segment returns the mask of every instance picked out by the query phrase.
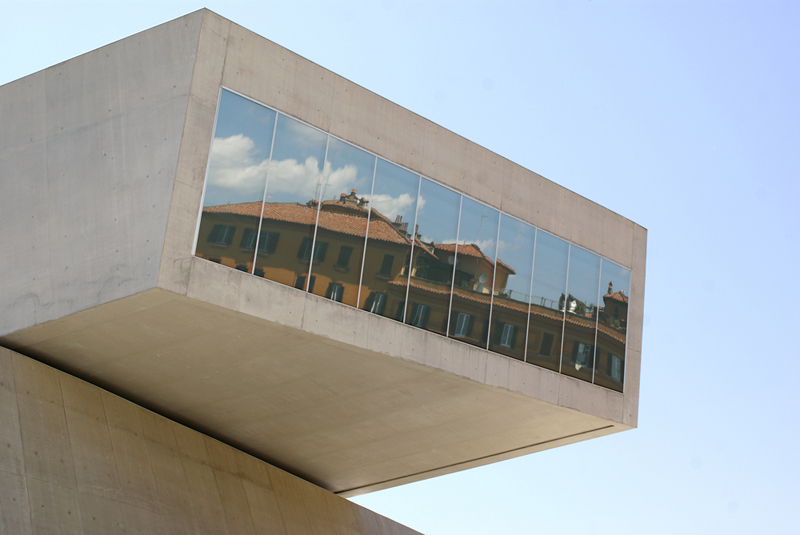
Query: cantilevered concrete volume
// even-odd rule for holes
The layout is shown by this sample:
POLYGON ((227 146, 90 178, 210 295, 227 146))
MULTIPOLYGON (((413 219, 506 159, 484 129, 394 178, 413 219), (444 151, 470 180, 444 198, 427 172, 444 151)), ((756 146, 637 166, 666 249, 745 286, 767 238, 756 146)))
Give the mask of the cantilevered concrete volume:
MULTIPOLYGON (((221 459, 230 454, 348 497, 629 429, 637 426, 646 233, 640 226, 417 115, 209 11, 201 10, 0 87, 1 216, 0 340, 11 386, 2 410, 17 417, 15 458, 1 467, 9 475, 7 496, 27 488, 28 526, 37 525, 32 500, 70 499, 86 512, 105 499, 160 523, 199 503, 187 489, 187 502, 168 504, 150 462, 172 443, 185 474, 188 459, 218 474, 205 482, 230 530, 230 489, 271 488, 281 499, 251 498, 252 526, 289 525, 292 507, 320 521, 309 502, 293 501, 273 475, 254 483, 221 459), (76 477, 79 464, 121 468, 136 463, 122 453, 126 440, 90 441, 79 449, 49 449, 49 456, 72 459, 73 476, 41 467, 36 444, 76 433, 76 422, 90 415, 109 429, 148 430, 142 444, 154 492, 76 477), (67 412, 64 426, 40 426, 42 409, 55 403, 67 412), (114 427, 110 406, 122 406, 110 391, 140 412, 114 427), (164 440, 155 414, 178 423, 164 440), (94 415, 91 399, 104 405, 94 415)), ((361 532, 400 533, 403 527, 370 517, 361 532)))

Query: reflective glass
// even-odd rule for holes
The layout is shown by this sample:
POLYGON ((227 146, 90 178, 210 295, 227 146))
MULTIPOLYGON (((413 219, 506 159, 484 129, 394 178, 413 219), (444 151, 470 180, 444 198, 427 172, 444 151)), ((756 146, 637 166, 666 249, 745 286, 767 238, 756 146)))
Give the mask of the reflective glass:
POLYGON ((318 218, 316 237, 317 247, 327 247, 326 257, 312 266, 312 274, 317 278, 312 292, 352 306, 357 306, 358 288, 367 229, 369 210, 367 197, 371 191, 375 161, 374 156, 352 145, 332 137, 329 141, 320 193, 322 202, 318 218))
POLYGON ((276 113, 236 94, 221 90, 217 121, 209 159, 203 205, 195 255, 247 272, 252 271, 258 222, 266 179, 276 113))
MULTIPOLYGON (((413 234, 420 177, 400 167, 379 158, 376 166, 373 193, 367 196, 370 209, 368 236, 358 307, 380 315, 402 321, 404 316, 409 265, 412 251, 413 234)), ((414 257, 424 253, 425 248, 415 247, 414 257)))
POLYGON ((535 231, 534 227, 502 213, 501 217, 494 285, 491 321, 490 350, 521 360, 524 358, 531 284, 535 231))
POLYGON ((591 382, 594 358, 595 336, 598 311, 600 264, 600 257, 579 247, 571 245, 570 249, 567 297, 564 304, 565 310, 565 320, 563 354, 561 372, 591 382))
POLYGON ((602 261, 600 282, 602 294, 598 321, 596 359, 594 379, 594 383, 622 392, 624 379, 624 369, 626 350, 626 338, 628 302, 630 283, 630 270, 604 259, 602 261))
MULTIPOLYGON (((337 254, 323 240, 316 247, 312 241, 317 214, 319 189, 325 155, 327 135, 280 113, 277 119, 275 138, 269 172, 261 226, 259 237, 269 242, 264 248, 259 241, 254 274, 301 289, 306 289, 310 262, 313 255, 315 265, 327 262, 328 256, 337 254)), ((315 291, 321 284, 319 280, 314 286, 315 291)))
POLYGON ((566 291, 569 245, 566 241, 542 231, 537 231, 531 295, 531 302, 526 355, 526 361, 559 372, 566 291))
MULTIPOLYGON (((495 265, 499 219, 499 211, 464 196, 462 201, 458 245, 441 245, 438 250, 455 252, 455 270, 449 329, 449 336, 486 349, 488 341, 490 304, 492 295, 491 291, 495 275, 495 265)), ((502 268, 503 275, 508 272, 502 268)))
POLYGON ((414 257, 408 301, 406 309, 406 322, 411 324, 443 335, 447 333, 451 290, 455 261, 455 244, 457 240, 458 223, 461 195, 422 177, 420 188, 417 222, 417 231, 419 240, 414 257))

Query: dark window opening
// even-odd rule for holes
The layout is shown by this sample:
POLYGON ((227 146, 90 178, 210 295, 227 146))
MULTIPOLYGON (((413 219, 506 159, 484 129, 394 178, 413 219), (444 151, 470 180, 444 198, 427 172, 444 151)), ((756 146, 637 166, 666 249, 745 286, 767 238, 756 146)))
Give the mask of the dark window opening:
POLYGON ((219 224, 213 227, 209 235, 208 240, 210 243, 218 245, 227 246, 232 243, 236 226, 223 225, 219 224))
POLYGON ((378 274, 382 276, 389 277, 391 274, 391 270, 393 263, 394 259, 393 255, 386 254, 383 259, 381 267, 378 274))
POLYGON ((336 262, 336 266, 339 267, 344 268, 348 267, 351 256, 353 252, 353 247, 343 245, 340 248, 338 257, 336 262))

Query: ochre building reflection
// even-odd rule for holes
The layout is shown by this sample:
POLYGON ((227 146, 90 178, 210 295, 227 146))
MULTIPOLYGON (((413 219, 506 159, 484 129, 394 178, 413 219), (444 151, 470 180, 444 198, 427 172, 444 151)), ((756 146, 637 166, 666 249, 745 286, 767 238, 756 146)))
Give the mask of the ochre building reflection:
POLYGON ((587 305, 568 293, 556 301, 504 290, 515 269, 498 258, 496 262, 475 244, 458 245, 423 242, 419 228, 412 234, 400 215, 393 221, 369 206, 369 202, 354 190, 333 201, 298 203, 272 203, 252 202, 204 207, 196 252, 199 257, 388 317, 521 360, 621 391, 623 381, 628 298, 623 290, 614 291, 611 281, 600 306, 587 305))

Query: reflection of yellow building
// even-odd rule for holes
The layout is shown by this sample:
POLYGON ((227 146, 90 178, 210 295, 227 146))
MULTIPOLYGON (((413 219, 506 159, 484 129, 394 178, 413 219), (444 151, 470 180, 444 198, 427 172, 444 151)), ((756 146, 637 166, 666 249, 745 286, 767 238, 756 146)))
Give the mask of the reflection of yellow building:
POLYGON ((197 255, 225 265, 464 341, 508 356, 558 371, 562 349, 562 324, 564 331, 562 372, 590 381, 594 367, 595 382, 614 389, 621 388, 625 350, 625 320, 627 316, 627 298, 622 291, 613 292, 611 283, 602 308, 588 307, 570 295, 563 297, 557 307, 517 300, 504 290, 515 270, 498 259, 496 263, 475 244, 464 245, 424 243, 417 236, 414 240, 410 285, 407 268, 413 240, 400 216, 394 222, 369 206, 354 190, 334 201, 300 203, 246 203, 204 207, 198 239, 197 255), (367 252, 363 254, 368 233, 367 252), (260 232, 257 225, 263 215, 260 232), (308 268, 313 255, 310 277, 308 268))
MULTIPOLYGON (((374 209, 370 210, 365 199, 358 198, 354 190, 348 195, 342 194, 338 201, 324 201, 319 211, 317 200, 306 203, 263 203, 263 219, 257 241, 259 219, 262 215, 262 202, 256 202, 205 207, 201 221, 197 250, 198 256, 272 280, 387 316, 396 317, 405 299, 405 292, 400 293, 388 282, 406 278, 412 240, 406 231, 407 223, 391 221, 374 209), (362 260, 367 232, 369 237, 362 278, 362 260), (316 240, 312 246, 315 223, 317 227, 316 240), (311 277, 307 280, 312 256, 311 277), (358 298, 360 276, 361 294, 358 298)), ((414 256, 433 255, 425 245, 416 239, 414 256)))
POLYGON ((597 342, 595 374, 595 383, 604 386, 621 391, 624 378, 624 368, 628 303, 628 298, 622 290, 613 293, 613 284, 609 281, 608 293, 602 297, 604 305, 599 314, 597 334, 597 342))

